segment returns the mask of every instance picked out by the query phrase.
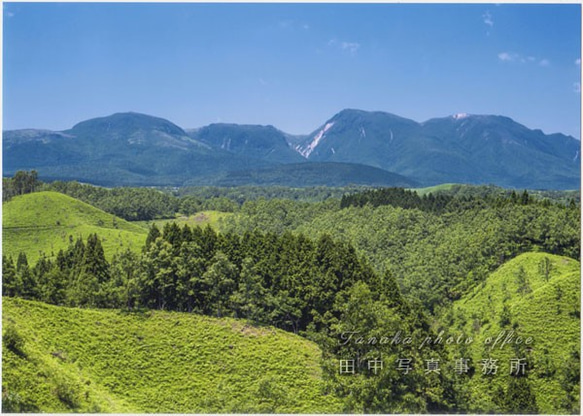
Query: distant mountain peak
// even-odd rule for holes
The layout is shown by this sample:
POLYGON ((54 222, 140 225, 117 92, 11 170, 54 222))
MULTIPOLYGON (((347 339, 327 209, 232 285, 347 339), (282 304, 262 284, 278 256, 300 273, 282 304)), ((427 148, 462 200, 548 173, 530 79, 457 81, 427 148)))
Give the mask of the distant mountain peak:
POLYGON ((349 109, 343 109, 329 120, 332 121, 339 119, 354 118, 359 117, 357 118, 374 119, 378 118, 391 119, 416 124, 416 122, 410 119, 389 112, 383 111, 371 111, 355 109, 347 108, 349 109))
POLYGON ((182 136, 186 136, 185 131, 181 128, 173 123, 165 119, 145 114, 134 112, 120 112, 107 116, 90 119, 79 123, 74 126, 70 131, 90 130, 97 129, 99 130, 122 131, 127 134, 129 131, 146 130, 156 130, 168 134, 182 136))
POLYGON ((451 116, 453 119, 458 120, 468 118, 470 115, 467 113, 456 113, 451 116))
POLYGON ((230 152, 239 156, 268 160, 277 163, 287 163, 303 161, 303 157, 292 149, 288 142, 284 133, 271 125, 243 125, 223 123, 215 123, 189 132, 191 138, 198 140, 214 148, 230 152))

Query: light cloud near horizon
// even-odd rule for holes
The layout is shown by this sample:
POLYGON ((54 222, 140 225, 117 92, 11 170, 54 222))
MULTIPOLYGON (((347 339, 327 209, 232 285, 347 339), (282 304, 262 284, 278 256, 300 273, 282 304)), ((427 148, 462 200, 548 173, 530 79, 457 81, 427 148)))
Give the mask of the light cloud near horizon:
POLYGON ((487 26, 492 27, 494 26, 494 22, 492 18, 492 16, 489 11, 486 11, 482 16, 484 24, 489 25, 487 26))
POLYGON ((499 60, 504 61, 508 61, 510 62, 516 60, 517 55, 506 52, 502 52, 498 54, 498 56, 499 60))
POLYGON ((358 42, 346 41, 339 41, 335 39, 328 40, 328 46, 339 49, 340 50, 351 55, 352 57, 356 55, 361 46, 358 42))
POLYGON ((287 20, 281 20, 278 22, 278 26, 282 29, 291 29, 293 30, 298 29, 307 30, 311 29, 309 24, 304 22, 300 22, 290 19, 287 20))
POLYGON ((500 61, 505 62, 531 63, 538 63, 539 66, 548 67, 551 63, 549 59, 543 58, 540 59, 533 56, 524 56, 520 54, 511 52, 500 52, 497 56, 500 61))
POLYGON ((356 42, 342 42, 341 47, 343 50, 348 51, 351 55, 355 55, 358 51, 360 47, 360 44, 356 42))

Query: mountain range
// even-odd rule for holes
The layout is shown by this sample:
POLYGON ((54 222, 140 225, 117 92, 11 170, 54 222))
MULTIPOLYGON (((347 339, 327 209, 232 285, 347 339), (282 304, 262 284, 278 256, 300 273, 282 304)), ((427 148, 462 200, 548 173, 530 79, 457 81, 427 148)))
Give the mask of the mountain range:
POLYGON ((546 135, 541 130, 532 130, 504 116, 458 114, 429 120, 422 123, 387 113, 346 109, 333 116, 308 136, 292 136, 272 126, 225 124, 213 124, 196 129, 184 129, 164 119, 136 113, 121 113, 80 122, 67 131, 27 130, 3 131, 3 175, 10 175, 19 170, 36 169, 43 180, 75 180, 108 186, 131 185, 138 186, 161 185, 210 184, 224 186, 247 185, 283 185, 292 186, 361 184, 380 186, 427 186, 448 182, 479 184, 493 184, 506 187, 540 189, 576 189, 580 183, 580 140, 561 134, 546 135))

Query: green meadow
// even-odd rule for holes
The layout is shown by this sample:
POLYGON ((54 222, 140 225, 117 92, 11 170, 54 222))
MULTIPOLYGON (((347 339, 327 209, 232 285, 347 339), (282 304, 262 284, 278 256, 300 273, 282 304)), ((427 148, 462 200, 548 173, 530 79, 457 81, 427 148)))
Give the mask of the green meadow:
POLYGON ((95 310, 61 307, 13 298, 3 298, 4 351, 3 356, 3 394, 5 410, 45 412, 74 412, 191 413, 225 412, 260 413, 266 412, 301 413, 322 412, 331 413, 340 411, 337 400, 323 391, 319 361, 321 353, 316 345, 298 336, 270 327, 256 327, 235 319, 219 319, 193 314, 157 311, 131 313, 114 310, 95 310))
POLYGON ((179 215, 172 219, 163 219, 147 221, 137 221, 133 224, 138 224, 148 230, 153 223, 159 228, 163 228, 165 224, 174 222, 181 226, 188 225, 191 227, 196 226, 204 226, 209 225, 214 228, 220 229, 220 226, 224 220, 231 217, 236 214, 212 210, 205 210, 189 216, 179 215))
POLYGON ((107 258, 111 258, 117 251, 134 250, 139 250, 144 243, 147 235, 147 230, 141 226, 131 223, 100 210, 90 205, 60 193, 54 192, 38 192, 15 197, 9 201, 3 204, 3 254, 16 258, 21 251, 26 254, 30 263, 36 262, 42 252, 51 257, 61 249, 65 249, 74 240, 79 237, 85 238, 92 233, 97 233, 102 240, 105 253, 107 258))

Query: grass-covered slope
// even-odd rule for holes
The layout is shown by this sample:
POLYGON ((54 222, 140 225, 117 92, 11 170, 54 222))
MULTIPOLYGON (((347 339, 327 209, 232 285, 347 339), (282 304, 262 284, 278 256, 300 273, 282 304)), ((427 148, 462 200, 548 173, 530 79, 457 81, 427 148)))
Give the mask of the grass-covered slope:
POLYGON ((177 217, 172 219, 164 219, 145 221, 136 221, 134 223, 139 225, 148 229, 154 224, 161 229, 168 223, 174 222, 181 226, 187 225, 191 227, 199 226, 203 227, 209 225, 215 229, 219 229, 222 222, 226 219, 236 215, 232 213, 213 210, 208 210, 206 211, 202 211, 190 216, 177 215, 177 217))
POLYGON ((470 383, 470 393, 482 411, 508 412, 519 409, 521 414, 533 411, 544 413, 578 413, 579 404, 580 330, 580 263, 573 259, 542 253, 526 253, 512 260, 502 266, 471 294, 457 302, 454 307, 454 318, 457 328, 475 339, 467 353, 473 361, 476 371, 470 383), (526 358, 525 378, 510 376, 510 359, 526 358), (519 399, 531 402, 528 408, 524 402, 516 409, 499 407, 496 399, 514 397, 518 392, 519 399), (484 376, 482 372, 481 359, 497 359, 498 371, 496 375, 484 376), (503 333, 503 339, 507 339, 510 331, 514 331, 510 342, 503 346, 499 335, 503 333), (532 340, 529 346, 525 343, 529 336, 532 340), (522 337, 522 342, 518 344, 518 337, 522 337))
POLYGON ((117 250, 139 249, 145 241, 147 232, 144 228, 104 212, 92 206, 63 194, 55 192, 40 192, 18 196, 3 204, 3 254, 12 256, 16 258, 21 251, 27 255, 29 262, 35 262, 41 251, 48 255, 55 254, 69 245, 70 240, 81 236, 85 239, 90 233, 97 233, 101 237, 106 257, 110 258, 117 250))
POLYGON ((219 319, 184 313, 162 312, 130 313, 111 310, 93 310, 66 308, 12 298, 3 298, 3 410, 50 412, 179 412, 191 413, 212 412, 338 412, 338 401, 323 393, 319 363, 320 350, 313 343, 292 334, 269 328, 257 328, 233 319, 219 319))

